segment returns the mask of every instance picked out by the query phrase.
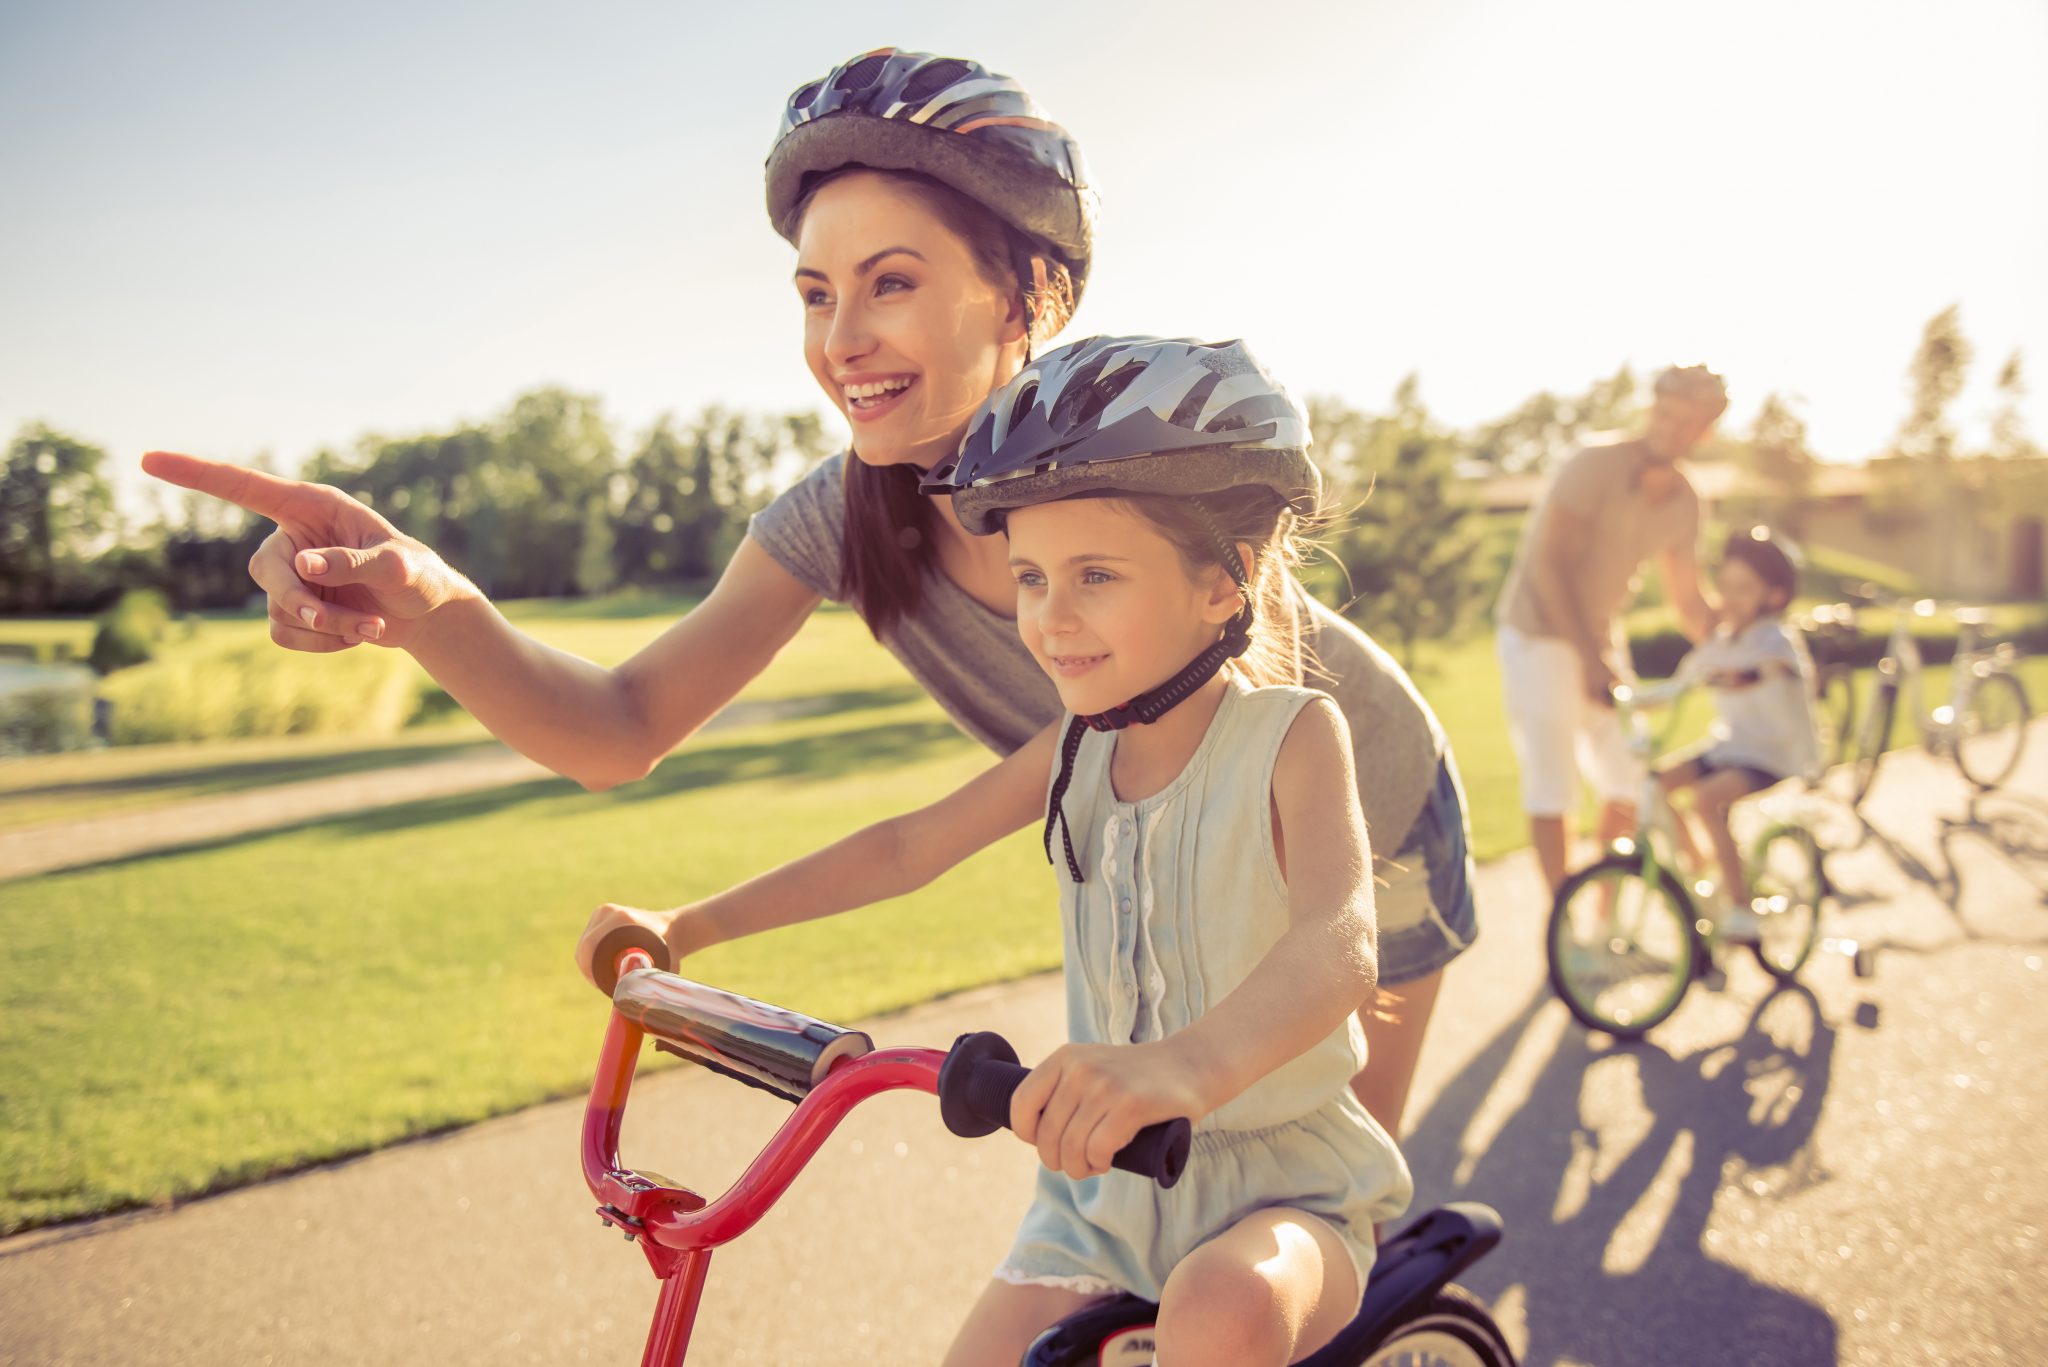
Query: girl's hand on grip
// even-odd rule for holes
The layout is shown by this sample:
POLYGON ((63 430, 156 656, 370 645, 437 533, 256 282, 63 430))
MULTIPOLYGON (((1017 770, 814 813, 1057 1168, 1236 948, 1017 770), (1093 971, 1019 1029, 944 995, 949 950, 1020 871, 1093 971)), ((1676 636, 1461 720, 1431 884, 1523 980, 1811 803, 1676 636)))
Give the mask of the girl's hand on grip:
POLYGON ((593 911, 575 949, 576 965, 583 976, 595 986, 600 984, 594 957, 599 944, 612 930, 630 925, 646 929, 668 944, 672 965, 718 941, 708 916, 696 908, 688 906, 652 911, 607 902, 593 911))
POLYGON ((1110 1171, 1112 1158, 1147 1125, 1179 1118, 1194 1120, 1212 1109, 1202 1097, 1200 1081, 1175 1049, 1163 1042, 1130 1045, 1068 1044, 1053 1052, 1019 1085, 1011 1103, 1011 1128, 1022 1140, 1035 1146, 1044 1165, 1078 1180, 1110 1171))

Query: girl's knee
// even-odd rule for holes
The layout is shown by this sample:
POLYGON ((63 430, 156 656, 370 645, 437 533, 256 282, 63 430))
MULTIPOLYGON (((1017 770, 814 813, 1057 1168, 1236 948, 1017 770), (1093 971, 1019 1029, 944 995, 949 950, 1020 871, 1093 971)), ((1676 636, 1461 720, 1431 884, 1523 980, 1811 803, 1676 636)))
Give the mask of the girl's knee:
POLYGON ((1286 1300, 1275 1285, 1252 1264, 1220 1257, 1202 1258, 1197 1252, 1174 1269, 1163 1290, 1157 1327, 1159 1361, 1182 1367, 1206 1367, 1210 1364, 1286 1363, 1293 1341, 1286 1300))
POLYGON ((1277 1207, 1258 1212, 1196 1250, 1175 1267, 1163 1288, 1158 1325, 1159 1359, 1176 1367, 1205 1367, 1209 1364, 1284 1363, 1319 1346, 1348 1319, 1356 1303, 1356 1276, 1341 1240, 1327 1223, 1303 1212, 1277 1207))

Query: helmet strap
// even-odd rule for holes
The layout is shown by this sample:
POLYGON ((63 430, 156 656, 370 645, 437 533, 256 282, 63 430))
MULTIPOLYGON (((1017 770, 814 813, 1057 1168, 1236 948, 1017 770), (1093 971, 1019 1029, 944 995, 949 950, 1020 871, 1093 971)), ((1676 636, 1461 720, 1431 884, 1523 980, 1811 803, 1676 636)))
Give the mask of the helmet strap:
POLYGON ((1243 654, 1249 646, 1254 615, 1245 567, 1232 544, 1199 499, 1191 501, 1213 536, 1225 566, 1239 589, 1242 605, 1220 637, 1170 680, 1120 705, 1096 714, 1077 714, 1072 718, 1063 741, 1060 767, 1049 798, 1043 842, 1049 864, 1052 860, 1051 841, 1055 823, 1059 825, 1069 874, 1075 884, 1085 883, 1071 840, 1071 830, 1061 804, 1072 777, 1072 766, 1085 731, 1118 731, 1133 724, 1152 724, 1212 679, 1228 661, 1243 654))

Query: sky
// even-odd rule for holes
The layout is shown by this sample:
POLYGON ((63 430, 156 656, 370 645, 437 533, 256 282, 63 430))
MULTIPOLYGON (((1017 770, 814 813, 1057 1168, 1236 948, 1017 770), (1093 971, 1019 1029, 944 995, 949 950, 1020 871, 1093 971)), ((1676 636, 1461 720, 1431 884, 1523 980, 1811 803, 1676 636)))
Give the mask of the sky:
POLYGON ((127 501, 146 483, 133 466, 153 446, 295 468, 316 450, 491 417, 523 389, 554 382, 601 396, 623 439, 707 403, 829 410, 804 368, 792 252, 767 226, 759 176, 783 98, 839 61, 884 43, 970 57, 1017 78, 1082 142, 1103 204, 1097 264, 1070 338, 1103 331, 1246 338, 1293 390, 1380 407, 1410 371, 1437 415, 1460 427, 1504 414, 1537 389, 1577 389, 1618 367, 1704 361, 1729 377, 1737 429, 1772 390, 1794 396, 1824 459, 1861 459, 1883 448, 1906 412, 1906 368, 1928 318, 1955 303, 1978 357, 1956 416, 1981 434, 1997 368, 2018 348, 2033 389, 2023 413, 2036 440, 2048 439, 2048 10, 2039 0, 1730 0, 1713 6, 1646 0, 1404 0, 890 5, 357 0, 341 4, 0 0, 0 438, 38 420, 105 447, 127 501))

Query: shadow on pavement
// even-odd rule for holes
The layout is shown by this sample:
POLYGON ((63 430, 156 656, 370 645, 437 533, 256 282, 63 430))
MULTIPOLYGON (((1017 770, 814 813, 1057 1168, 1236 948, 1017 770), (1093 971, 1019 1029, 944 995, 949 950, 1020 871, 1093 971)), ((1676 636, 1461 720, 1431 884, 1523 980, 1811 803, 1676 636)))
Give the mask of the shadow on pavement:
MULTIPOLYGON (((1878 952, 1932 953, 1959 940, 2019 946, 2048 944, 2048 926, 2035 917, 2032 932, 2015 929, 2030 920, 2024 907, 1998 896, 1996 864, 1966 857, 1964 850, 1981 850, 2035 891, 2035 908, 2048 908, 2048 806, 2028 795, 2000 791, 1970 794, 1964 817, 1937 815, 1933 850, 1926 859, 1862 812, 1855 813, 1857 840, 1842 850, 1830 850, 1830 857, 1874 851, 1891 869, 1929 890, 1947 914, 1940 927, 1948 933, 1934 937, 1903 933, 1911 923, 1860 933, 1859 973, 1872 972, 1878 952), (1973 897, 1967 910, 1963 899, 1976 884, 1965 872, 1973 862, 1978 875, 1992 873, 1992 889, 1973 897)), ((1843 911, 1893 902, 1896 894, 1880 880, 1864 886, 1830 877, 1830 891, 1843 911)))
POLYGON ((1940 839, 1945 854, 1953 866, 1952 843, 1962 838, 1973 839, 1998 856, 2040 890, 2043 902, 2048 902, 2048 804, 2026 794, 1996 791, 1972 793, 1964 819, 1942 817, 1940 839))
POLYGON ((1456 1198, 1483 1201, 1502 1211, 1508 1233, 1499 1251, 1467 1273, 1472 1289, 1492 1301, 1518 1286, 1531 1364, 1564 1361, 1598 1367, 1677 1361, 1806 1364, 1836 1360, 1837 1326, 1819 1306, 1800 1295, 1756 1281, 1710 1253, 1709 1221, 1723 1183, 1741 1181, 1757 1195, 1779 1194, 1825 1180, 1807 1149, 1830 1080, 1835 1034, 1809 991, 1794 984, 1759 1000, 1739 1036, 1681 1060, 1648 1043, 1615 1046, 1567 1021, 1563 1007, 1542 991, 1441 1093, 1405 1144, 1416 1178, 1418 1208, 1456 1198), (1532 1066, 1525 1099, 1504 1119, 1487 1114, 1488 1096, 1517 1092, 1532 1066), (1564 1024, 1546 1058, 1520 1057, 1553 1033, 1564 1024))

